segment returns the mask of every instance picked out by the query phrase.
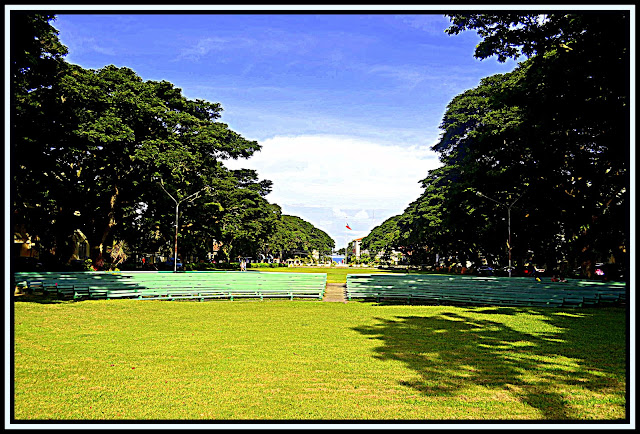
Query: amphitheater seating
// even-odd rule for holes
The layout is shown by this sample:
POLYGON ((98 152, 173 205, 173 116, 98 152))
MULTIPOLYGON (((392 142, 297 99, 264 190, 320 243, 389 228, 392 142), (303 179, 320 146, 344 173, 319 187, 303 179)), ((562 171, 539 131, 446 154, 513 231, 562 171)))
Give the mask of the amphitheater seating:
POLYGON ((203 300, 224 299, 230 300, 245 299, 322 299, 326 288, 326 273, 288 273, 266 272, 212 271, 176 273, 170 272, 134 272, 87 272, 43 273, 31 272, 14 274, 16 286, 27 291, 41 291, 61 298, 82 299, 114 299, 131 298, 143 300, 203 300))
POLYGON ((417 302, 446 305, 487 305, 510 306, 555 307, 583 307, 607 304, 624 304, 626 300, 626 285, 622 283, 609 283, 585 281, 577 281, 564 283, 545 281, 538 282, 529 278, 484 277, 416 274, 348 274, 347 279, 346 299, 350 300, 403 301, 407 303, 417 302))

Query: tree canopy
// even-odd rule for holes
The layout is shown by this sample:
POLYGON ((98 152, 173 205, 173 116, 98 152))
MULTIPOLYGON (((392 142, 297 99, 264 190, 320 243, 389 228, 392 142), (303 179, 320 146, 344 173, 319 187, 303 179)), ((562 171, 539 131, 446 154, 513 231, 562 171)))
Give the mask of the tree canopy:
MULTIPOLYGON (((362 241, 370 251, 401 248, 421 263, 434 261, 436 255, 458 261, 486 259, 503 265, 510 250, 518 263, 529 261, 571 267, 612 257, 623 266, 628 266, 630 157, 630 15, 624 11, 590 11, 577 13, 511 13, 450 15, 449 35, 475 30, 482 39, 473 54, 478 60, 496 56, 499 61, 524 58, 512 72, 490 76, 450 100, 440 124, 441 136, 432 149, 439 154, 442 166, 429 172, 422 181, 423 193, 400 214, 387 220, 362 241), (513 235, 507 245, 508 222, 513 235)), ((41 254, 63 264, 73 256, 72 234, 78 229, 90 242, 94 264, 107 260, 108 253, 128 248, 140 252, 172 251, 177 200, 182 202, 179 210, 181 254, 202 255, 220 242, 224 257, 271 255, 290 256, 315 250, 329 255, 335 244, 327 234, 298 217, 283 215, 279 206, 266 200, 272 184, 250 169, 230 170, 224 165, 226 160, 249 158, 261 149, 259 143, 244 138, 221 121, 222 105, 188 97, 168 81, 145 81, 129 68, 110 65, 93 70, 65 62, 66 47, 58 41, 53 15, 12 11, 10 30, 11 113, 10 152, 12 219, 15 229, 38 236, 41 254)))
POLYGON ((73 232, 79 229, 92 247, 91 257, 96 265, 109 260, 106 253, 115 242, 138 252, 172 251, 177 200, 182 203, 179 208, 180 254, 202 255, 210 251, 214 241, 221 244, 226 259, 249 255, 265 249, 269 238, 276 231, 281 212, 277 205, 269 203, 265 197, 271 190, 271 181, 263 180, 252 170, 228 170, 224 160, 250 157, 261 148, 256 141, 247 140, 220 121, 222 105, 203 100, 186 98, 180 89, 166 81, 145 81, 129 68, 109 65, 99 69, 87 69, 63 61, 67 50, 57 39, 57 31, 51 25, 52 15, 11 13, 12 100, 11 161, 13 225, 39 237, 42 255, 63 264, 73 256, 73 232))
POLYGON ((391 250, 402 244, 401 237, 401 229, 398 223, 402 215, 397 215, 389 218, 379 225, 373 228, 369 234, 362 239, 361 246, 363 250, 367 250, 375 254, 391 250))
POLYGON ((500 61, 527 56, 512 72, 483 78, 478 86, 455 97, 448 105, 441 124, 442 135, 432 149, 438 153, 443 166, 430 172, 423 182, 424 193, 409 205, 390 230, 397 246, 412 246, 462 261, 483 257, 503 264, 510 247, 521 263, 530 260, 555 266, 561 264, 571 265, 613 257, 623 264, 627 261, 629 226, 629 207, 628 203, 630 143, 629 128, 629 15, 623 12, 599 12, 578 14, 476 14, 451 16, 452 25, 447 31, 451 35, 475 29, 482 38, 474 54, 481 59, 496 55, 500 61), (517 200, 510 212, 513 237, 511 246, 506 245, 508 208, 517 200))
POLYGON ((316 249, 321 256, 326 256, 330 255, 335 246, 335 242, 328 234, 312 225, 312 224, 296 216, 286 215, 282 215, 276 224, 276 230, 268 241, 268 252, 271 254, 276 254, 284 259, 310 255, 316 249))

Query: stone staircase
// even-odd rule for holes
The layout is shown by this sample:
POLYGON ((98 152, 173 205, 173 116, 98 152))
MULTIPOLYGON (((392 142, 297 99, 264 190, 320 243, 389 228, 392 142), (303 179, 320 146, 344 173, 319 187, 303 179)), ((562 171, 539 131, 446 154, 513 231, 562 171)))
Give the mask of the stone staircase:
POLYGON ((339 302, 346 303, 345 294, 346 287, 346 283, 327 283, 326 289, 323 301, 328 302, 339 302))

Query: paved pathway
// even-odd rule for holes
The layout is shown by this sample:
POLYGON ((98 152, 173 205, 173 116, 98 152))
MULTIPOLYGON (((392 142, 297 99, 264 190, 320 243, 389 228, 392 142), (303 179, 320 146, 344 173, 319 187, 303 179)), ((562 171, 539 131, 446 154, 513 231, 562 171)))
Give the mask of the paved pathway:
POLYGON ((325 295, 324 296, 323 301, 328 302, 341 302, 346 303, 346 301, 344 293, 346 288, 346 284, 338 283, 328 283, 326 287, 325 295))

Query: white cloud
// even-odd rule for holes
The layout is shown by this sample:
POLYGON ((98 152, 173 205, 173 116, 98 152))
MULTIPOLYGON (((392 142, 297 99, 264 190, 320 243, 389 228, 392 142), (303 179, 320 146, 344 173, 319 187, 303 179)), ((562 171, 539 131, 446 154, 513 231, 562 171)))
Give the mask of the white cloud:
POLYGON ((340 136, 320 135, 316 136, 275 137, 261 142, 262 150, 249 159, 229 162, 229 166, 256 169, 262 178, 273 180, 273 191, 269 197, 271 201, 280 204, 321 206, 340 209, 353 208, 380 208, 380 204, 386 204, 385 208, 403 208, 421 193, 419 181, 427 176, 428 171, 439 165, 436 155, 426 147, 385 146, 370 141, 340 136))
POLYGON ((411 27, 428 33, 434 35, 444 36, 445 34, 444 30, 451 24, 447 19, 440 15, 401 15, 396 17, 411 27))
POLYGON ((234 45, 237 49, 240 45, 250 44, 250 41, 243 39, 234 39, 215 37, 208 37, 200 40, 190 47, 184 48, 179 55, 177 60, 181 60, 185 59, 197 61, 197 60, 213 51, 219 51, 234 45))
POLYGON ((260 178, 273 181, 273 191, 267 198, 270 202, 280 205, 284 212, 299 216, 326 231, 341 246, 345 240, 366 236, 370 230, 392 215, 399 214, 422 193, 419 182, 426 177, 429 171, 440 165, 436 155, 426 147, 390 146, 352 137, 324 135, 307 135, 290 137, 278 136, 260 142, 263 149, 248 160, 229 161, 227 165, 232 168, 249 168, 257 170, 260 178), (352 231, 344 229, 348 221, 352 231))
POLYGON ((359 220, 365 220, 369 219, 369 216, 365 209, 360 211, 354 217, 354 219, 359 220))
POLYGON ((315 37, 305 34, 290 35, 286 32, 275 29, 254 29, 254 33, 261 33, 261 38, 234 34, 227 36, 202 37, 181 50, 176 60, 185 60, 198 61, 202 58, 214 52, 218 55, 225 51, 232 53, 235 57, 239 55, 259 57, 270 56, 291 52, 298 54, 305 52, 315 44, 315 37))
POLYGON ((348 217, 346 213, 338 208, 332 208, 333 216, 336 217, 340 218, 344 218, 346 219, 348 217))
POLYGON ((395 79, 406 84, 410 87, 414 87, 426 80, 433 79, 433 74, 430 69, 412 66, 393 65, 376 65, 368 68, 367 71, 372 74, 378 74, 385 77, 395 79))
POLYGON ((117 54, 117 50, 112 46, 112 41, 102 41, 98 42, 94 37, 87 38, 83 38, 79 37, 74 39, 73 40, 75 51, 74 49, 74 54, 97 53, 109 56, 114 56, 117 54))

